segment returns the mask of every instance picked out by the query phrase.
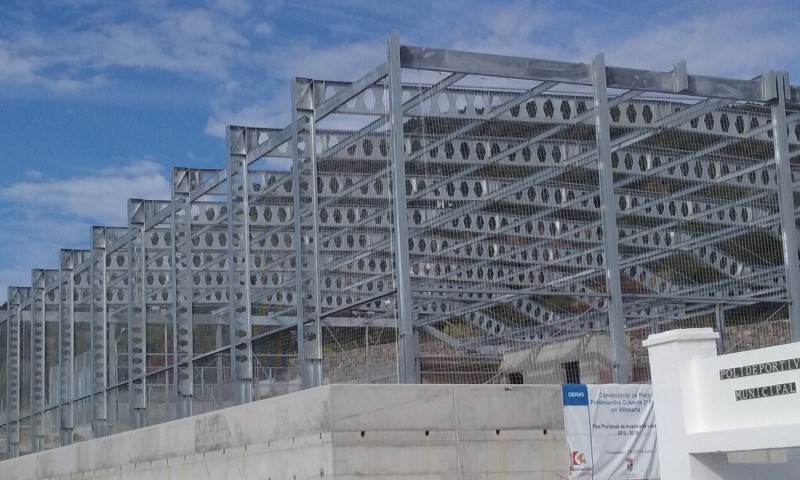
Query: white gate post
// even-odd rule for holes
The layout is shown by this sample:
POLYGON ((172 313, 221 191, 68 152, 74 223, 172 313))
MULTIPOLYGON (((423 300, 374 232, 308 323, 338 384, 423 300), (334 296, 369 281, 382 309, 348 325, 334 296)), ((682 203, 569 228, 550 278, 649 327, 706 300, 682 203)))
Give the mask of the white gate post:
POLYGON ((642 344, 648 348, 656 418, 659 462, 662 480, 687 480, 699 478, 697 474, 699 465, 689 453, 686 435, 697 423, 696 410, 691 407, 696 401, 691 384, 691 372, 692 364, 695 359, 713 357, 717 356, 716 345, 718 334, 709 328, 685 330, 673 330, 649 336, 642 344))

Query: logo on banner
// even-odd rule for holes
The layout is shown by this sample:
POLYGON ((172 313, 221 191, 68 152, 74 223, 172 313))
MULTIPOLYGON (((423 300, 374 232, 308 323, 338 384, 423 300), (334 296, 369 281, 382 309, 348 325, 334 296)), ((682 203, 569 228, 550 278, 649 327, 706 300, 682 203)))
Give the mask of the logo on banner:
POLYGON ((626 464, 628 472, 633 470, 634 462, 633 458, 629 458, 626 458, 626 464))
POLYGON ((571 459, 570 474, 577 474, 581 475, 590 473, 592 471, 592 467, 589 465, 587 465, 587 461, 586 457, 584 453, 580 451, 572 451, 571 459))

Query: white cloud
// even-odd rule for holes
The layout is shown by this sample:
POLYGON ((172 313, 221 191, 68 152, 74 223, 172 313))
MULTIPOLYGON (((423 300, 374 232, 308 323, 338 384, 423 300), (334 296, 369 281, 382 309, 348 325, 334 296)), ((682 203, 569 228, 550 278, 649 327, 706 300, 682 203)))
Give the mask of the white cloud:
POLYGON ((598 39, 584 40, 584 47, 589 48, 589 43, 594 44, 594 50, 605 49, 607 61, 611 64, 668 71, 678 60, 687 60, 688 72, 737 78, 751 78, 771 69, 792 69, 796 64, 799 56, 796 47, 797 28, 776 28, 774 15, 770 9, 759 8, 755 9, 735 9, 709 14, 702 14, 654 28, 642 29, 616 43, 612 43, 598 39))
MULTIPOLYGON (((375 41, 344 43, 320 49, 307 44, 279 50, 269 55, 269 64, 286 86, 267 100, 258 101, 240 108, 234 108, 223 106, 217 107, 205 124, 205 133, 213 137, 224 138, 226 125, 236 125, 279 128, 287 126, 291 120, 291 95, 289 86, 295 77, 334 80, 352 81, 367 73, 386 60, 386 48, 384 39, 376 39, 375 41)), ((324 128, 336 128, 329 121, 324 128)), ((346 125, 353 128, 355 124, 351 122, 346 125)))
POLYGON ((256 35, 264 37, 271 36, 273 29, 272 25, 268 22, 259 22, 254 26, 253 30, 256 35))
POLYGON ((93 75, 77 78, 72 78, 63 74, 50 75, 42 73, 48 67, 48 60, 37 55, 27 54, 18 51, 14 45, 0 41, 0 84, 19 85, 25 85, 45 88, 53 91, 69 93, 89 87, 97 87, 105 84, 106 78, 101 75, 93 75))
POLYGON ((6 42, 0 42, 0 81, 11 82, 23 82, 28 81, 36 77, 36 70, 42 66, 41 60, 31 56, 25 57, 21 57, 12 53, 12 50, 6 42))
POLYGON ((298 77, 334 80, 354 80, 367 73, 378 65, 386 60, 386 48, 384 38, 379 38, 372 41, 346 42, 322 48, 309 44, 298 45, 276 51, 269 56, 270 65, 275 67, 286 79, 298 77))
POLYGON ((11 220, 4 220, 5 229, 0 235, 0 244, 4 245, 4 257, 0 267, 0 305, 6 300, 8 286, 29 286, 31 281, 31 270, 35 268, 57 268, 60 248, 74 248, 83 249, 88 248, 91 237, 90 223, 82 222, 22 216, 11 220))
POLYGON ((233 125, 253 127, 282 128, 288 125, 291 120, 291 105, 289 100, 276 98, 271 102, 260 102, 238 109, 220 108, 206 121, 204 132, 209 136, 224 139, 227 125, 233 125))
POLYGON ((291 99, 290 86, 293 79, 297 77, 338 80, 354 80, 367 73, 385 60, 386 48, 382 38, 374 41, 343 43, 323 48, 318 48, 306 43, 276 49, 263 54, 266 71, 279 87, 268 89, 270 96, 238 107, 232 103, 236 100, 241 101, 241 85, 235 81, 227 82, 224 97, 217 100, 212 113, 206 121, 204 131, 209 136, 224 139, 226 126, 237 125, 278 128, 284 128, 291 120, 291 99))
MULTIPOLYGON (((239 50, 248 46, 248 41, 231 26, 208 10, 189 10, 164 13, 155 25, 144 25, 140 23, 124 23, 100 26, 94 31, 67 35, 67 48, 71 48, 73 52, 85 54, 74 59, 81 66, 96 69, 115 67, 130 67, 192 74, 197 73, 213 78, 226 78, 231 64, 237 59, 239 50)), ((70 57, 60 57, 69 61, 70 57)))
POLYGON ((548 24, 552 19, 552 15, 548 12, 542 9, 538 9, 532 13, 530 3, 519 0, 509 3, 501 8, 494 8, 487 11, 484 22, 489 27, 490 35, 501 38, 528 38, 538 29, 548 24), (519 12, 527 12, 523 16, 519 12))
MULTIPOLYGON (((63 179, 48 178, 40 172, 30 171, 25 180, 0 189, 1 208, 0 215, 4 228, 0 233, 0 245, 4 246, 4 253, 0 263, 0 286, 17 285, 29 285, 31 268, 56 268, 60 248, 88 248, 90 240, 90 225, 122 226, 127 224, 127 204, 129 198, 158 199, 170 199, 170 181, 162 173, 163 167, 149 158, 131 162, 118 168, 108 168, 84 175, 63 179)), ((0 287, 0 300, 6 297, 6 291, 0 287)))
POLYGON ((213 3, 216 7, 229 14, 239 17, 248 14, 251 10, 251 4, 246 0, 214 0, 213 3))
POLYGON ((174 10, 154 8, 148 11, 149 16, 140 16, 130 19, 117 11, 97 13, 101 18, 84 28, 66 24, 46 28, 36 24, 19 27, 9 34, 0 33, 0 83, 19 85, 33 84, 47 87, 53 90, 68 92, 105 85, 108 79, 105 72, 118 67, 171 72, 188 75, 197 75, 214 80, 228 79, 232 65, 243 61, 250 44, 234 22, 235 16, 246 12, 247 2, 220 0, 217 11, 206 9, 174 10))
POLYGON ((115 170, 109 168, 93 174, 65 179, 52 179, 44 177, 18 182, 0 190, 0 198, 18 210, 22 214, 34 212, 40 216, 54 218, 72 218, 78 220, 88 220, 104 224, 127 224, 127 202, 129 198, 170 199, 170 181, 161 174, 162 166, 150 160, 139 160, 115 170))

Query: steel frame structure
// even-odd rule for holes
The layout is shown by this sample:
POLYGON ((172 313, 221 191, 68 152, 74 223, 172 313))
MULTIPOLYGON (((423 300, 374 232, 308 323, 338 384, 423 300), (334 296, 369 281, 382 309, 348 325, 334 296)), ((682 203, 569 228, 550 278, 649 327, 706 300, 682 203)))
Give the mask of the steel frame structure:
POLYGON ((91 436, 105 436, 116 422, 136 429, 150 423, 148 381, 166 375, 177 418, 194 414, 197 365, 213 365, 221 382, 227 364, 236 405, 259 397, 256 358, 271 339, 291 333, 293 359, 302 389, 326 383, 324 343, 331 329, 365 329, 389 325, 396 347, 389 382, 420 383, 420 336, 441 342, 460 356, 493 355, 601 333, 610 338, 613 382, 632 381, 630 336, 708 318, 725 334, 726 318, 743 309, 777 306, 790 327, 782 342, 800 340, 800 274, 797 221, 800 208, 800 88, 790 85, 787 73, 771 71, 752 81, 690 75, 683 61, 667 73, 606 66, 601 53, 585 64, 403 46, 395 33, 387 41, 387 61, 353 83, 299 78, 292 85, 292 123, 281 129, 234 126, 227 127, 227 165, 219 171, 174 167, 170 201, 129 200, 127 227, 93 226, 88 250, 61 250, 58 270, 33 269, 31 287, 9 287, 8 310, 0 313, 5 382, 2 415, 8 457, 44 449, 48 433, 64 446, 75 441, 77 403, 90 403, 91 436), (88 351, 92 369, 89 392, 78 394, 75 362, 80 349, 88 351), (167 362, 150 365, 150 338, 162 330, 167 362), (129 422, 110 412, 111 397, 128 412, 129 422), (45 432, 44 417, 54 414, 59 432, 45 432), (21 423, 30 424, 30 443, 21 442, 21 423), (291 166, 284 170, 257 166, 275 160, 291 166), (453 336, 453 325, 468 326, 468 335, 453 336), (200 327, 216 333, 202 346, 200 327))

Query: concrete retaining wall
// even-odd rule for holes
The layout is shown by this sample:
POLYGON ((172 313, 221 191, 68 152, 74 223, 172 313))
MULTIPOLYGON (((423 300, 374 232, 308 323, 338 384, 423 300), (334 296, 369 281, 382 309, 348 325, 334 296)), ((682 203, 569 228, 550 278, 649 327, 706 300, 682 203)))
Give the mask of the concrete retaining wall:
POLYGON ((391 479, 559 479, 567 473, 569 456, 564 438, 560 386, 496 385, 331 385, 86 442, 0 463, 0 479, 58 478, 149 479, 153 478, 194 479, 248 478, 273 480, 374 478, 391 479))

